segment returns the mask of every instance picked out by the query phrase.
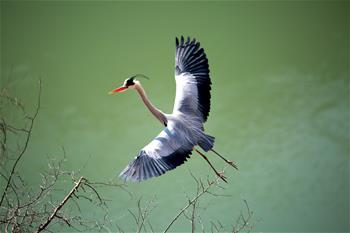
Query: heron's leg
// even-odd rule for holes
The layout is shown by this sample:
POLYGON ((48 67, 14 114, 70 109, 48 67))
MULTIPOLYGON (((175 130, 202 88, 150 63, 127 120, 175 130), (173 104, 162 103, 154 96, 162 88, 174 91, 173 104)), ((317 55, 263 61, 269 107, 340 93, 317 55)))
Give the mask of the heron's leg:
POLYGON ((206 156, 195 148, 193 148, 195 152, 196 152, 200 155, 207 161, 210 166, 214 171, 218 177, 220 177, 223 181, 227 183, 227 179, 226 181, 227 178, 224 176, 222 172, 218 172, 210 162, 206 156))
POLYGON ((237 170, 238 170, 238 168, 236 164, 234 162, 227 159, 221 155, 213 149, 210 150, 212 151, 227 163, 233 167, 237 170))

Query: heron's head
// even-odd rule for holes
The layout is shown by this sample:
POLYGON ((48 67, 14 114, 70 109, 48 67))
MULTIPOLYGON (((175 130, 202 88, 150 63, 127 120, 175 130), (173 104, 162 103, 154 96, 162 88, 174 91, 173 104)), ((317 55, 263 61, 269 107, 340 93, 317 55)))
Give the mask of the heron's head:
POLYGON ((124 81, 123 85, 109 92, 109 94, 113 94, 117 92, 122 92, 130 88, 134 88, 137 83, 138 85, 138 80, 136 80, 136 77, 142 77, 148 79, 149 79, 148 77, 142 74, 139 74, 135 75, 129 78, 124 81))

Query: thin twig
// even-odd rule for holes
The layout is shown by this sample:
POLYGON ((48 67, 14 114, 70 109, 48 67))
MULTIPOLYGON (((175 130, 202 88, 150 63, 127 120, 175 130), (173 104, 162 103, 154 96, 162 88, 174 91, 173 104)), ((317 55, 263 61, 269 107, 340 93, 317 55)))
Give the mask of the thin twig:
POLYGON ((185 211, 204 194, 210 189, 213 185, 218 183, 218 179, 210 181, 208 181, 208 185, 203 189, 191 200, 189 202, 186 206, 181 209, 178 213, 171 221, 168 225, 163 232, 164 233, 166 233, 174 223, 184 212, 185 211))
POLYGON ((30 140, 32 131, 34 124, 34 122, 39 112, 41 100, 41 94, 42 86, 40 78, 39 81, 39 89, 38 100, 36 110, 32 118, 31 116, 30 119, 31 120, 27 135, 26 140, 24 146, 12 167, 10 174, 8 178, 7 183, 3 192, 0 202, 0 206, 2 206, 4 198, 5 198, 7 191, 10 185, 10 183, 16 168, 18 163, 21 159, 23 155, 26 151, 30 140))
POLYGON ((196 232, 195 231, 195 218, 196 204, 198 199, 193 203, 192 207, 191 222, 191 227, 192 233, 196 232))
POLYGON ((232 233, 237 233, 243 231, 241 230, 245 230, 249 232, 253 226, 254 225, 250 222, 253 215, 253 213, 250 209, 247 201, 245 200, 243 200, 244 203, 247 210, 247 214, 248 216, 246 218, 242 211, 241 213, 237 220, 236 226, 233 226, 232 231, 232 233), (240 223, 241 222, 243 223, 240 223))
POLYGON ((56 207, 52 213, 44 223, 40 225, 36 232, 38 233, 44 230, 51 222, 57 215, 58 211, 62 208, 73 195, 82 184, 85 180, 85 178, 83 177, 81 177, 71 190, 65 197, 60 204, 56 207))

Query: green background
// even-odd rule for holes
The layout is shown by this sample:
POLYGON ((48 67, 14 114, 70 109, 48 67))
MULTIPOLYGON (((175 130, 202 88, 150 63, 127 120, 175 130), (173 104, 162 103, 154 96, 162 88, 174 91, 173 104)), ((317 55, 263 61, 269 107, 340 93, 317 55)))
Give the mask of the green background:
MULTIPOLYGON (((246 198, 258 221, 254 231, 349 231, 349 81, 349 2, 253 2, 7 2, 1 1, 1 81, 15 80, 10 92, 24 99, 28 106, 35 104, 38 77, 43 79, 42 106, 29 150, 19 168, 33 184, 40 178, 37 172, 47 167, 46 157, 62 156, 61 145, 67 150, 68 167, 75 170, 88 163, 81 173, 91 179, 101 180, 116 179, 117 175, 145 144, 158 134, 163 127, 149 114, 133 90, 112 97, 106 94, 134 73, 143 73, 151 77, 151 81, 141 80, 153 103, 165 112, 171 112, 175 93, 174 72, 174 56, 175 36, 188 35, 200 41, 208 56, 212 81, 212 110, 205 130, 216 137, 216 150, 239 163, 239 173, 226 168, 229 182, 221 193, 230 194, 230 198, 206 197, 203 201, 202 219, 209 226, 211 220, 219 219, 228 227, 242 210, 242 200, 246 198)), ((203 159, 194 154, 188 163, 165 175, 145 182, 128 185, 134 197, 118 190, 109 190, 104 193, 110 200, 110 216, 128 231, 134 230, 126 208, 135 206, 135 200, 142 195, 144 200, 157 196, 157 207, 150 215, 156 230, 161 230, 186 202, 186 194, 194 193, 195 185, 188 170, 203 178, 213 173, 203 159)), ((171 230, 188 232, 190 224, 182 218, 171 230)), ((215 156, 207 154, 218 169, 224 168, 224 163, 215 156)), ((69 190, 70 184, 64 190, 69 190)))

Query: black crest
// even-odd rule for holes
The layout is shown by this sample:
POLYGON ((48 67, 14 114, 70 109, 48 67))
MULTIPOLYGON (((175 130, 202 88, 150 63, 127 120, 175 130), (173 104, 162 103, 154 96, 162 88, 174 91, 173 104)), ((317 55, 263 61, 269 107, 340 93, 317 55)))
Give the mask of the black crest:
POLYGON ((131 86, 135 84, 134 81, 135 77, 130 77, 132 78, 128 78, 125 83, 125 85, 126 87, 131 86))

